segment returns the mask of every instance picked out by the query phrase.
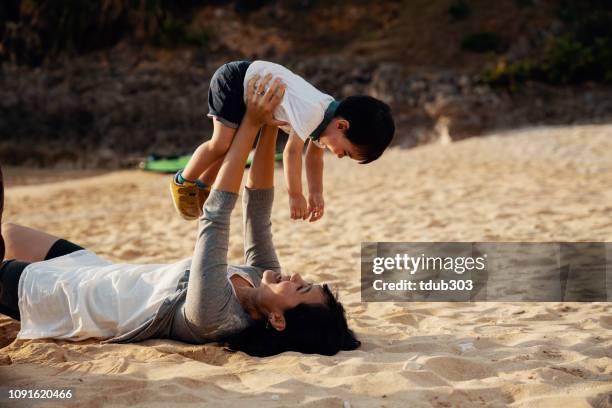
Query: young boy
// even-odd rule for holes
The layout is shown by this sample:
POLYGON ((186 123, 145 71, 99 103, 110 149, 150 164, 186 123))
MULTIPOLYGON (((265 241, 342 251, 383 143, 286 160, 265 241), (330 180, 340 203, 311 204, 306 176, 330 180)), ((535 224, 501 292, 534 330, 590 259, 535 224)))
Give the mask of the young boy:
POLYGON ((315 221, 321 218, 324 212, 323 187, 323 152, 326 147, 339 158, 347 156, 364 164, 374 161, 381 155, 391 142, 395 128, 389 107, 383 102, 368 96, 351 96, 340 102, 318 90, 302 78, 281 65, 265 61, 234 61, 221 66, 211 78, 208 97, 208 116, 212 118, 214 128, 212 138, 198 147, 186 167, 175 175, 171 183, 171 191, 176 209, 182 217, 189 220, 198 218, 220 166, 246 111, 246 85, 256 74, 261 80, 272 77, 286 85, 284 97, 274 116, 280 128, 290 135, 283 154, 284 170, 290 201, 291 218, 315 221), (309 198, 307 202, 302 192, 302 155, 304 144, 308 140, 305 162, 309 198))

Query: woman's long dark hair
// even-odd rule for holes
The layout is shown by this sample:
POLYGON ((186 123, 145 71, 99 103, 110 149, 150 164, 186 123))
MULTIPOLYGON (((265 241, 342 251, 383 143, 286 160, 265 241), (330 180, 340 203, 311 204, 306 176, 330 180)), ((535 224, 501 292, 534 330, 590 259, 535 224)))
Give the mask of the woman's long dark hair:
POLYGON ((332 293, 325 283, 323 289, 326 300, 325 304, 301 304, 285 312, 284 316, 286 321, 285 330, 278 331, 271 327, 266 327, 266 322, 259 322, 255 325, 230 338, 226 339, 226 344, 231 351, 242 351, 252 356, 264 357, 278 354, 287 351, 294 351, 311 354, 333 355, 342 350, 353 350, 359 347, 361 343, 356 338, 352 330, 348 328, 344 309, 342 305, 332 293))

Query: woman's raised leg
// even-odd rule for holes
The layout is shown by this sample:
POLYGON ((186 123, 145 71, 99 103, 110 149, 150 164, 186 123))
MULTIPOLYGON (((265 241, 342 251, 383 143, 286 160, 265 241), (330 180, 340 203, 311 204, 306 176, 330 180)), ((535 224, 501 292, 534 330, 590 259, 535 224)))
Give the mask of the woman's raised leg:
POLYGON ((16 259, 21 261, 34 262, 43 261, 53 245, 59 238, 53 235, 44 232, 19 225, 10 223, 6 223, 2 225, 2 232, 4 239, 6 248, 5 259, 16 259))

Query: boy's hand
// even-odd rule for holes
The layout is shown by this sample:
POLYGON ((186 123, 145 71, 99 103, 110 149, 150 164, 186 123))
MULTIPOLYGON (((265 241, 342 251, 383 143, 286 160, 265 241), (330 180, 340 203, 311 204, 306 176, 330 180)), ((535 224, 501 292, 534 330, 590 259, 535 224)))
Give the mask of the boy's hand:
POLYGON ((290 192, 289 197, 289 201, 291 214, 291 218, 295 220, 296 219, 300 219, 304 220, 307 219, 309 214, 308 207, 306 200, 302 193, 291 194, 290 192))
POLYGON ((324 201, 322 193, 313 193, 309 194, 308 203, 308 211, 311 216, 310 217, 309 222, 314 222, 320 219, 324 214, 324 201))

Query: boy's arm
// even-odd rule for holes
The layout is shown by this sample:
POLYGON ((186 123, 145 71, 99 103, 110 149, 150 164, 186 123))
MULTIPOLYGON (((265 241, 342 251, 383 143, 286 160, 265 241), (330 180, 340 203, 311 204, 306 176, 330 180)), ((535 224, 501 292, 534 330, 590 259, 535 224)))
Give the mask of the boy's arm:
POLYGON ((311 215, 310 222, 316 221, 322 217, 324 212, 323 187, 324 149, 318 147, 311 141, 310 141, 307 148, 305 161, 306 163, 306 171, 309 193, 309 212, 311 215))
POLYGON ((283 158, 285 178, 289 195, 291 215, 291 219, 305 219, 308 217, 307 204, 302 192, 302 183, 301 179, 303 142, 293 130, 290 133, 289 138, 284 150, 283 158))

